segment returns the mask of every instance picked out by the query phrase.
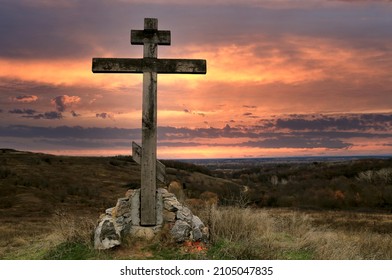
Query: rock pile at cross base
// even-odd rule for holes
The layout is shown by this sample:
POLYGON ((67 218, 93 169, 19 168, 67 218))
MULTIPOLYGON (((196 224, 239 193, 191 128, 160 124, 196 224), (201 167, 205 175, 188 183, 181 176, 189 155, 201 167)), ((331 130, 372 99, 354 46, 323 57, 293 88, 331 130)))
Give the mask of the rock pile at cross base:
POLYGON ((108 249, 120 245, 122 238, 128 235, 151 239, 162 229, 163 225, 168 225, 173 239, 178 242, 191 241, 201 241, 206 242, 208 239, 208 229, 198 217, 192 213, 190 209, 179 202, 174 194, 170 193, 165 189, 159 188, 157 191, 157 225, 153 227, 148 227, 140 226, 140 189, 132 190, 128 190, 124 198, 119 198, 115 207, 107 209, 100 217, 98 225, 95 230, 94 239, 94 245, 96 249, 108 249))

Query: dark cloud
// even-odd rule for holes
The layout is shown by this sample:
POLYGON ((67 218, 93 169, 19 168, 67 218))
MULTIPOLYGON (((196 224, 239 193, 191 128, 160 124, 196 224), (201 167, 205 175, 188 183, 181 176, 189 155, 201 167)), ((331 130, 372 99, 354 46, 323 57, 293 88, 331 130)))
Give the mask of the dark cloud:
MULTIPOLYGON (((206 128, 197 128, 193 129, 187 128, 163 127, 158 127, 158 139, 169 140, 173 138, 173 135, 177 139, 193 139, 202 138, 206 139, 223 138, 223 137, 230 138, 245 137, 252 138, 256 138, 260 135, 252 129, 245 130, 234 127, 229 127, 231 126, 227 125, 222 128, 216 128, 212 127, 206 128)), ((266 134, 270 135, 269 133, 266 134)))
POLYGON ((63 5, 58 0, 51 5, 47 5, 46 1, 6 1, 2 1, 2 8, 0 11, 0 34, 2 38, 2 46, 0 50, 0 56, 5 56, 17 59, 26 58, 33 58, 37 59, 44 58, 73 57, 73 58, 87 55, 94 49, 95 37, 101 32, 98 30, 102 28, 103 34, 110 34, 109 29, 113 27, 109 18, 113 21, 118 21, 112 12, 115 13, 117 5, 112 4, 112 9, 107 9, 111 6, 106 5, 104 1, 68 1, 69 5, 63 5), (96 8, 95 12, 92 12, 92 7, 96 8), (89 40, 83 40, 83 38, 89 38, 89 40))
POLYGON ((79 117, 82 115, 75 112, 76 111, 71 111, 72 116, 75 117, 79 117))
POLYGON ((256 109, 257 107, 258 106, 254 106, 244 105, 241 107, 251 109, 256 109))
POLYGON ((38 97, 34 95, 21 95, 23 96, 18 96, 12 99, 15 101, 18 102, 29 103, 37 101, 38 97))
POLYGON ((163 147, 196 147, 202 145, 201 143, 195 142, 181 142, 163 141, 159 141, 158 144, 158 146, 163 147))
POLYGON ((34 138, 39 137, 50 139, 87 139, 91 140, 98 139, 104 140, 117 139, 134 139, 141 138, 141 129, 125 129, 113 127, 102 128, 96 127, 88 127, 74 126, 42 127, 38 126, 16 125, 11 125, 6 127, 0 126, 0 137, 34 138))
MULTIPOLYGON (((355 131, 346 130, 338 131, 316 130, 308 130, 309 127, 314 128, 314 122, 306 126, 296 121, 292 124, 284 126, 286 131, 272 131, 266 130, 259 126, 239 127, 227 125, 221 128, 199 128, 195 129, 164 126, 158 127, 158 138, 159 146, 176 147, 184 147, 204 145, 221 147, 226 146, 253 147, 270 149, 283 148, 306 149, 322 148, 329 149, 349 149, 353 144, 351 139, 356 138, 370 139, 374 138, 387 140, 392 138, 392 131, 387 131, 376 134, 372 131, 367 132, 362 129, 355 131), (216 139, 225 138, 240 138, 245 141, 234 144, 222 144, 216 139), (298 128, 287 132, 288 127, 298 128)), ((38 137, 50 145, 61 145, 78 148, 88 147, 91 141, 91 147, 103 148, 118 147, 127 147, 131 141, 141 141, 141 129, 136 129, 87 127, 86 128, 78 126, 40 127, 21 125, 12 125, 5 127, 0 127, 0 137, 19 138, 25 140, 38 137)), ((59 112, 51 112, 43 114, 38 114, 25 117, 53 119, 60 118, 59 112)), ((391 121, 388 115, 379 116, 375 115, 371 118, 368 114, 363 118, 357 115, 358 119, 391 121)), ((351 122, 358 128, 357 122, 351 122)))
POLYGON ((130 147, 130 142, 128 141, 109 141, 97 140, 73 139, 42 139, 44 140, 40 140, 41 144, 56 146, 72 148, 73 149, 89 149, 94 148, 98 149, 100 148, 104 149, 113 148, 125 148, 130 147))
POLYGON ((61 95, 63 96, 58 96, 54 98, 51 100, 52 104, 54 104, 56 108, 59 112, 64 112, 66 109, 67 108, 73 104, 76 104, 80 102, 81 98, 79 96, 75 96, 61 95))
MULTIPOLYGON (((36 138, 38 134, 46 143, 78 147, 89 147, 87 143, 91 143, 91 147, 99 147, 128 146, 131 141, 140 140, 141 134, 140 129, 99 128, 66 127, 66 126, 52 128, 23 126, 12 126, 8 127, 0 127, 0 137, 36 138)), ((349 142, 337 139, 332 139, 327 135, 314 135, 304 134, 300 135, 276 134, 272 137, 268 134, 260 134, 258 138, 265 137, 271 137, 266 139, 260 140, 245 141, 237 144, 221 144, 215 143, 211 137, 205 137, 213 141, 204 144, 200 142, 190 141, 195 135, 200 136, 199 132, 191 129, 178 129, 170 127, 160 127, 161 133, 166 133, 171 132, 170 138, 162 139, 159 142, 159 146, 176 147, 186 147, 203 145, 214 146, 232 146, 247 147, 270 148, 294 148, 309 149, 316 148, 339 149, 348 149, 351 145, 349 142)), ((228 124, 224 128, 219 130, 221 135, 229 135, 232 129, 228 124)))
POLYGON ((251 147, 266 148, 285 148, 308 149, 318 148, 337 149, 346 149, 351 148, 352 144, 341 141, 341 140, 325 138, 320 139, 320 138, 313 139, 311 138, 306 138, 287 136, 273 138, 257 141, 250 141, 239 144, 239 146, 251 147))
POLYGON ((191 114, 204 117, 207 115, 205 113, 192 111, 186 108, 182 110, 184 111, 182 112, 188 113, 186 114, 191 114))
POLYGON ((371 11, 362 5, 351 4, 346 7, 325 6, 319 3, 310 9, 305 5, 293 5, 289 8, 282 4, 266 5, 245 2, 233 4, 220 1, 216 4, 196 1, 191 4, 183 4, 182 2, 154 3, 142 2, 89 0, 79 1, 57 1, 50 5, 43 1, 17 1, 3 0, 0 12, 0 33, 2 40, 0 56, 18 59, 25 58, 88 57, 94 49, 98 55, 108 49, 120 51, 125 54, 130 48, 128 40, 124 40, 131 29, 142 28, 144 15, 153 15, 159 18, 161 28, 173 31, 173 40, 178 45, 216 42, 243 45, 261 33, 268 42, 290 34, 302 36, 338 38, 343 41, 354 41, 363 46, 365 39, 373 41, 366 43, 374 46, 378 39, 390 38, 392 34, 389 21, 390 11, 382 2, 372 3, 371 11), (275 9, 279 5, 283 8, 275 9))
POLYGON ((244 116, 247 118, 251 118, 255 119, 259 118, 259 117, 250 112, 247 112, 243 113, 243 117, 244 116))
POLYGON ((381 123, 391 124, 392 122, 392 114, 362 114, 358 117, 363 121, 364 121, 368 123, 378 123, 383 124, 381 123))
MULTIPOLYGON (((0 56, 11 57, 15 59, 30 58, 40 59, 45 58, 75 58, 91 56, 95 50, 97 56, 107 49, 128 52, 131 48, 128 38, 130 29, 142 29, 144 16, 153 15, 159 18, 161 28, 168 29, 177 28, 179 34, 182 28, 178 24, 182 19, 189 32, 189 28, 194 29, 196 25, 191 14, 199 18, 203 16, 204 7, 196 5, 191 8, 187 5, 180 5, 176 3, 157 3, 153 4, 140 2, 90 0, 78 1, 67 1, 64 5, 62 0, 49 5, 44 1, 36 1, 33 5, 31 1, 11 1, 5 0, 0 11, 0 35, 2 39, 2 46, 0 50, 0 56), (178 14, 178 19, 173 18, 172 14, 178 14)), ((187 43, 191 43, 192 37, 188 36, 187 43)), ((199 34, 203 34, 202 30, 193 30, 199 34)))
POLYGON ((9 110, 9 113, 13 114, 17 114, 24 115, 21 117, 25 118, 38 119, 62 119, 63 117, 61 113, 62 112, 56 112, 54 111, 42 113, 38 113, 36 110, 30 109, 11 109, 13 110, 9 110))
POLYGON ((283 119, 278 119, 276 122, 276 127, 277 129, 304 130, 316 130, 320 131, 327 130, 343 131, 350 130, 355 130, 364 131, 372 129, 382 131, 387 131, 392 129, 392 114, 364 114, 360 115, 332 116, 322 116, 314 117, 310 120, 308 116, 303 116, 301 117, 295 116, 291 118, 283 119))
POLYGON ((114 115, 111 113, 101 112, 103 113, 96 113, 96 118, 109 119, 114 120, 114 115))
POLYGON ((36 112, 36 110, 30 109, 12 109, 14 110, 9 110, 9 113, 14 114, 19 114, 34 115, 36 112))
POLYGON ((27 115, 23 116, 24 118, 41 119, 48 119, 52 120, 61 119, 63 118, 63 116, 61 112, 51 111, 52 112, 48 112, 36 114, 27 115))

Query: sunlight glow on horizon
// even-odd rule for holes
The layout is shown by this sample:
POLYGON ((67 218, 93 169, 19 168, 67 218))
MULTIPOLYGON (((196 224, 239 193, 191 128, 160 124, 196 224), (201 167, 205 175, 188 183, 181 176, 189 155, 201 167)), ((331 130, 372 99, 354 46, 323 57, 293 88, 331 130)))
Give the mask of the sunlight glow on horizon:
MULTIPOLYGON (((289 149, 285 148, 271 149, 262 149, 256 148, 238 149, 238 147, 214 148, 207 146, 201 146, 196 148, 158 148, 158 159, 178 160, 185 159, 218 159, 241 158, 277 158, 300 157, 320 156, 318 157, 329 156, 392 156, 392 152, 387 150, 374 153, 372 149, 361 149, 354 152, 349 150, 344 151, 338 150, 320 148, 310 149, 289 149), (228 149, 236 149, 237 152, 227 153, 228 149)), ((91 156, 95 157, 118 156, 132 156, 131 145, 129 149, 118 149, 108 150, 100 149, 78 150, 53 150, 47 149, 35 150, 32 152, 44 153, 62 156, 91 156)))

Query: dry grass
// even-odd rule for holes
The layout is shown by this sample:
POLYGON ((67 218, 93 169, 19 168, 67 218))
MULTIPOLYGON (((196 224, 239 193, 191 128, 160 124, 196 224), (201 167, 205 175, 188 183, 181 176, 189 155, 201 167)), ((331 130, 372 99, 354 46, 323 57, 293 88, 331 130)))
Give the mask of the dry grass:
POLYGON ((366 213, 334 212, 325 212, 324 214, 319 212, 307 214, 312 218, 314 231, 305 235, 302 241, 303 244, 312 248, 316 259, 353 259, 357 260, 364 259, 368 260, 375 259, 392 259, 392 215, 388 214, 366 213))
POLYGON ((84 242, 89 245, 93 240, 93 235, 96 224, 97 219, 91 217, 70 215, 62 210, 57 210, 51 219, 51 223, 54 230, 52 233, 58 235, 58 239, 62 241, 73 242, 84 242))
MULTIPOLYGON (((330 259, 336 260, 343 259, 355 260, 364 259, 392 259, 392 215, 388 214, 316 211, 312 212, 307 212, 284 209, 259 209, 210 206, 196 213, 210 227, 211 239, 208 253, 202 258, 211 259, 330 259)), ((68 214, 62 211, 57 211, 50 219, 38 218, 24 219, 23 223, 3 219, 0 228, 0 259, 54 259, 62 258, 85 259, 130 259, 135 258, 168 259, 181 257, 173 244, 167 242, 168 238, 160 235, 159 244, 154 247, 144 242, 132 240, 124 243, 124 247, 104 253, 93 250, 92 243, 92 235, 96 220, 95 216, 68 214)))
POLYGON ((42 247, 50 246, 51 242, 47 237, 50 235, 50 229, 45 219, 33 218, 28 219, 26 218, 21 221, 14 219, 0 219, 0 234, 2 237, 0 240, 0 259, 36 259, 42 257, 39 252, 42 247))
POLYGON ((95 225, 96 219, 84 216, 79 217, 75 215, 67 214, 61 211, 56 211, 56 214, 51 217, 34 218, 12 219, 0 219, 0 234, 2 237, 0 240, 0 259, 44 259, 48 253, 62 243, 68 242, 69 243, 75 242, 84 244, 87 246, 92 246, 92 236, 95 225))
POLYGON ((211 242, 217 245, 218 251, 218 258, 229 259, 270 259, 275 257, 272 252, 271 248, 273 235, 273 220, 269 218, 266 214, 261 212, 257 215, 250 209, 228 208, 218 208, 212 207, 209 226, 211 231, 211 242))
POLYGON ((347 259, 354 260, 367 259, 392 259, 392 231, 387 229, 392 227, 392 215, 382 214, 339 212, 305 212, 277 209, 272 210, 225 208, 210 208, 207 214, 200 213, 209 221, 212 241, 217 247, 212 258, 235 259, 301 259, 331 260, 347 259), (384 228, 383 233, 379 231, 380 227, 384 228), (332 223, 334 218, 338 219, 336 223, 332 223))

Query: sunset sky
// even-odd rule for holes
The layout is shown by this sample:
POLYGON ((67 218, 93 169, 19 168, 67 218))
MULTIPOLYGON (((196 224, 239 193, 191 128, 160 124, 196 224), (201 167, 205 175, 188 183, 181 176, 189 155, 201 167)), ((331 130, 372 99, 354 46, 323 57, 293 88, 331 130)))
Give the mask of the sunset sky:
POLYGON ((57 154, 84 155, 108 155, 131 154, 131 141, 141 142, 142 74, 92 74, 92 57, 117 57, 142 58, 143 46, 130 45, 130 29, 143 29, 144 17, 158 18, 159 30, 171 30, 171 46, 158 46, 158 58, 194 58, 207 60, 207 75, 158 75, 158 158, 222 158, 345 155, 392 155, 392 1, 316 0, 196 0, 0 0, 0 147, 57 154))

